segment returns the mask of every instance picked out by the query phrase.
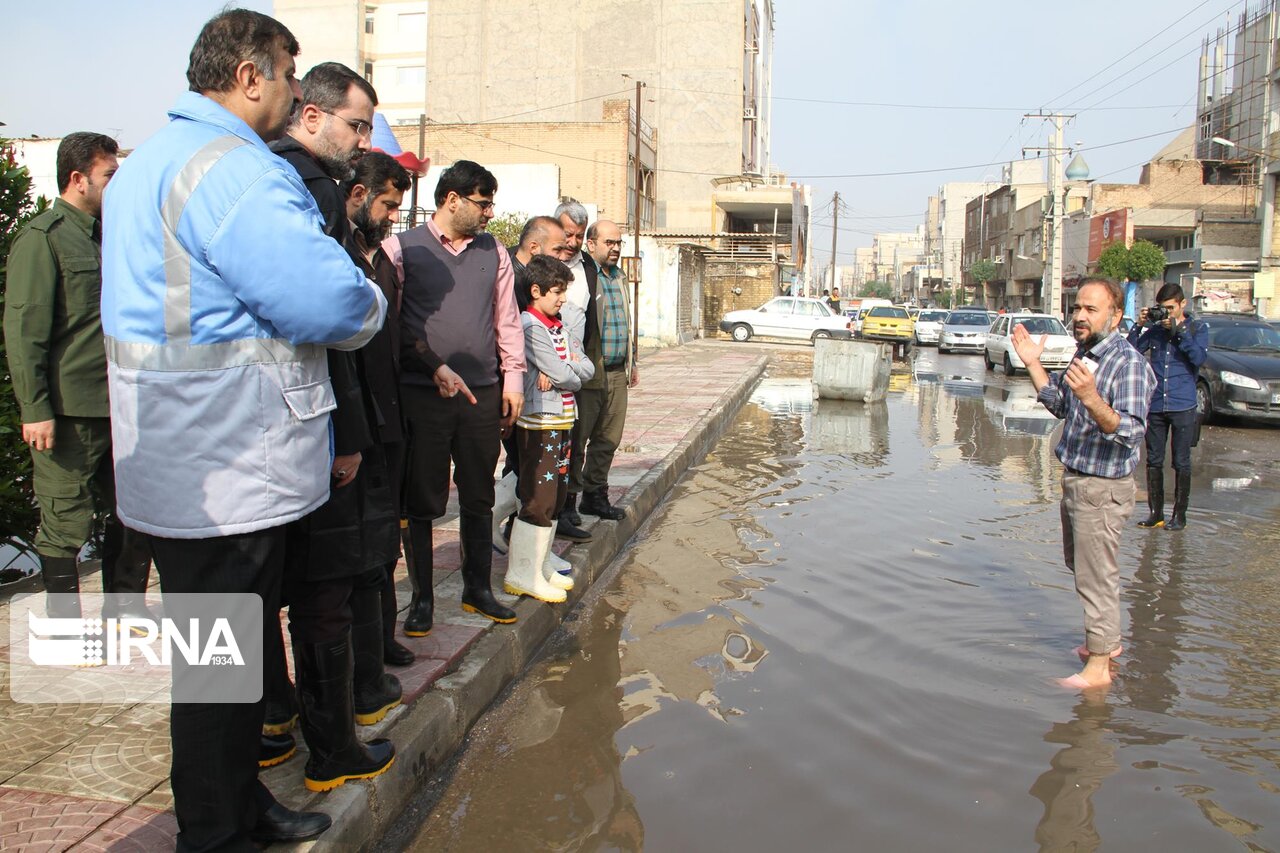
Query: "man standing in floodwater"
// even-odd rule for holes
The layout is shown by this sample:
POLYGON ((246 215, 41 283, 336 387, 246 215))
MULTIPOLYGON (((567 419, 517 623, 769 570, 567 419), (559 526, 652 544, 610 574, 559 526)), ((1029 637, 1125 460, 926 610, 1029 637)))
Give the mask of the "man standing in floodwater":
POLYGON ((1077 688, 1100 687, 1110 683, 1110 659, 1121 654, 1118 550, 1120 533, 1135 507, 1135 486, 1133 478, 1156 380, 1148 362, 1116 331, 1123 315, 1123 292, 1111 279, 1090 277, 1080 285, 1073 308, 1073 333, 1078 343, 1077 354, 1065 371, 1050 376, 1040 364, 1046 336, 1034 339, 1020 323, 1011 335, 1014 347, 1026 365, 1041 403, 1065 424, 1055 453, 1064 466, 1061 513, 1065 565, 1072 570, 1085 613, 1086 644, 1077 651, 1085 662, 1083 671, 1060 681, 1065 686, 1077 688))

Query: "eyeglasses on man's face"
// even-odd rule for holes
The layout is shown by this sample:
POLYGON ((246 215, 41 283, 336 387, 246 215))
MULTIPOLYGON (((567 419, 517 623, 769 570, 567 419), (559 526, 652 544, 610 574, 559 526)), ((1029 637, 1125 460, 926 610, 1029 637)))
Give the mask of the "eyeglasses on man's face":
POLYGON ((370 123, 360 119, 352 119, 327 111, 321 110, 321 112, 339 119, 348 125, 360 138, 371 137, 372 127, 370 123))
POLYGON ((465 196, 459 195, 458 197, 467 201, 473 204, 483 212, 492 212, 495 208, 495 204, 493 200, 479 199, 475 199, 465 196))
POLYGON ((622 240, 618 239, 614 240, 605 239, 605 240, 598 241, 602 243, 607 247, 610 248, 619 248, 622 244, 622 240))

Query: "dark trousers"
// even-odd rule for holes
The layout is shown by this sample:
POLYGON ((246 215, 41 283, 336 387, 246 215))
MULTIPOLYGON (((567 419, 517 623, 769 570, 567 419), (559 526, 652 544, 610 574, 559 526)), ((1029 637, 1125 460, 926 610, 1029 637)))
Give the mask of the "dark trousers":
MULTIPOLYGON (((178 826, 177 847, 178 851, 256 850, 249 837, 259 815, 275 801, 258 779, 259 739, 264 716, 264 702, 241 704, 172 704, 171 709, 171 783, 178 826)), ((163 593, 255 593, 262 597, 264 613, 264 649, 270 645, 265 633, 279 628, 274 616, 278 613, 285 545, 283 526, 252 533, 190 541, 148 536, 163 593)), ((183 678, 181 659, 174 659, 174 680, 183 678)))
POLYGON ((502 474, 503 476, 515 472, 519 478, 520 463, 519 452, 514 429, 511 433, 502 439, 502 445, 506 453, 502 474))
POLYGON ((1176 472, 1191 473, 1191 448, 1195 444, 1198 414, 1195 408, 1179 412, 1150 412, 1148 416, 1147 431, 1145 436, 1146 452, 1146 465, 1151 468, 1161 468, 1164 462, 1169 433, 1172 432, 1173 467, 1176 472))
POLYGON ((516 426, 513 433, 519 449, 520 469, 518 477, 517 494, 521 502, 519 518, 523 521, 541 527, 551 527, 558 516, 567 496, 571 443, 570 430, 532 430, 516 426))
POLYGON ((434 386, 407 385, 402 385, 402 404, 409 431, 408 460, 405 469, 405 507, 407 517, 414 521, 432 521, 443 516, 446 510, 451 459, 461 513, 485 517, 492 512, 494 501, 494 473, 500 448, 501 391, 498 385, 471 389, 478 402, 474 406, 460 395, 450 398, 441 397, 434 386))

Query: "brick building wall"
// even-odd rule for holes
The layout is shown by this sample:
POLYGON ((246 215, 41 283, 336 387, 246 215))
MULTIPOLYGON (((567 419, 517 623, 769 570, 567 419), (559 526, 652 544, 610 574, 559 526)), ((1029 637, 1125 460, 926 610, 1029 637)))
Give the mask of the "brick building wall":
MULTIPOLYGON (((433 164, 443 165, 462 159, 472 160, 481 164, 552 163, 560 169, 560 195, 598 205, 599 217, 626 224, 630 212, 627 205, 628 151, 632 144, 629 131, 625 101, 621 101, 621 112, 605 110, 606 120, 595 122, 543 122, 476 124, 428 124, 425 130, 424 147, 433 164)), ((417 150, 418 127, 410 126, 392 128, 404 150, 417 150)))

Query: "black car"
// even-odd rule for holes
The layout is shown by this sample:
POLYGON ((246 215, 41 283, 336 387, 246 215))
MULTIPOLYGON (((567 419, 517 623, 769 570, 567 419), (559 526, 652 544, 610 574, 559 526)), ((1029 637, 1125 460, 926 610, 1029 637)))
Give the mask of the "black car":
POLYGON ((1209 327, 1209 348, 1207 360, 1200 368, 1197 385, 1197 407, 1202 419, 1206 421, 1219 414, 1280 424, 1280 330, 1252 315, 1208 313, 1199 316, 1209 327))

